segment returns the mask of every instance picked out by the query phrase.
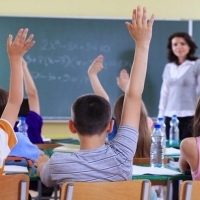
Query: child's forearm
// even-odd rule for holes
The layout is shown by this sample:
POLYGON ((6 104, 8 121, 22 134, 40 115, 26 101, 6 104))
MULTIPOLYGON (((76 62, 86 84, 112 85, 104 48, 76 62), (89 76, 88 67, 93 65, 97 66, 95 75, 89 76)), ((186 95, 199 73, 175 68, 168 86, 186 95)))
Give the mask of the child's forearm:
POLYGON ((99 80, 97 75, 95 74, 89 74, 89 78, 94 92, 95 94, 100 96, 104 98, 108 101, 109 101, 109 98, 107 94, 101 84, 99 80))

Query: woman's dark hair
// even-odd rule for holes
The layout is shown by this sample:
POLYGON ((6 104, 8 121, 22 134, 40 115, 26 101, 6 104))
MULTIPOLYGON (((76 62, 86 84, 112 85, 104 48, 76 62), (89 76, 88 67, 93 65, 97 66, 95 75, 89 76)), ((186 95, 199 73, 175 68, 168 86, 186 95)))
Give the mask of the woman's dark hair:
POLYGON ((189 53, 187 54, 187 58, 185 58, 191 61, 194 61, 198 59, 197 55, 196 57, 195 54, 197 48, 198 48, 196 44, 192 38, 188 33, 184 32, 175 32, 177 33, 173 33, 168 39, 168 43, 167 45, 168 53, 167 57, 170 63, 171 62, 176 62, 174 63, 179 64, 178 61, 178 57, 173 53, 172 48, 172 39, 176 37, 183 38, 188 45, 189 45, 190 49, 189 53))

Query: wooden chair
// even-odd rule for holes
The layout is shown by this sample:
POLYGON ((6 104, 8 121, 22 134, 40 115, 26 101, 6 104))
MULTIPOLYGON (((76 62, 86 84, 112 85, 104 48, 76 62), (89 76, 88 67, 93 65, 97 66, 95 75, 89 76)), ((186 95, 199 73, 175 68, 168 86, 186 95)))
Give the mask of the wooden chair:
POLYGON ((179 200, 199 200, 200 198, 200 181, 186 181, 182 182, 180 189, 180 196, 179 200))
POLYGON ((22 174, 17 174, 13 175, 4 175, 0 176, 0 199, 5 200, 28 200, 29 183, 29 179, 28 175, 22 174))
POLYGON ((129 181, 107 182, 67 182, 62 185, 61 192, 61 196, 60 200, 113 200, 120 200, 124 199, 129 200, 146 200, 150 199, 150 192, 151 184, 149 180, 131 180, 133 181, 129 181))

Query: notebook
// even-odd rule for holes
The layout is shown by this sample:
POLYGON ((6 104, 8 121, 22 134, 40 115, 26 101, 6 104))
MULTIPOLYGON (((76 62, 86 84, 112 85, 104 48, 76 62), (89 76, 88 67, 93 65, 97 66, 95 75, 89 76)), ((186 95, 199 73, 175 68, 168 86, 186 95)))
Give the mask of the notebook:
POLYGON ((25 173, 29 173, 28 169, 26 168, 28 167, 13 165, 6 165, 5 164, 4 169, 5 174, 10 174, 25 173))
POLYGON ((63 146, 57 147, 53 149, 53 152, 65 152, 72 153, 76 152, 80 150, 80 145, 66 144, 63 143, 61 144, 65 146, 63 146))
POLYGON ((163 154, 168 155, 180 155, 180 150, 175 148, 171 148, 173 147, 169 148, 166 148, 166 152, 163 154))
POLYGON ((135 165, 133 165, 132 171, 132 175, 146 175, 144 174, 148 175, 146 174, 159 175, 177 175, 182 174, 182 173, 178 171, 172 170, 165 168, 151 167, 147 167, 135 165))

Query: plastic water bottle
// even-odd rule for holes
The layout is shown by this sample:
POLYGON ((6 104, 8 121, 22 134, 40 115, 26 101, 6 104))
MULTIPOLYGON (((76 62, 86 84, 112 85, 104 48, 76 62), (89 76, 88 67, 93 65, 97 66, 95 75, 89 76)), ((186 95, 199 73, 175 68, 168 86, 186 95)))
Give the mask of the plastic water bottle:
POLYGON ((29 136, 27 135, 28 125, 26 123, 26 118, 25 117, 21 117, 20 116, 19 121, 17 125, 18 131, 19 132, 25 135, 25 136, 29 136))
POLYGON ((170 125, 169 136, 169 142, 170 144, 175 143, 179 143, 179 128, 178 124, 179 126, 179 121, 176 115, 173 115, 170 121, 170 125))
POLYGON ((151 167, 164 167, 164 156, 163 139, 164 139, 163 132, 161 130, 161 125, 159 124, 155 124, 154 127, 153 134, 152 132, 151 137, 152 143, 151 141, 150 158, 150 163, 151 167))
POLYGON ((161 126, 161 130, 163 133, 164 138, 163 139, 163 144, 165 148, 166 146, 166 126, 164 122, 164 119, 162 117, 158 117, 160 118, 157 118, 157 124, 160 124, 161 126))

